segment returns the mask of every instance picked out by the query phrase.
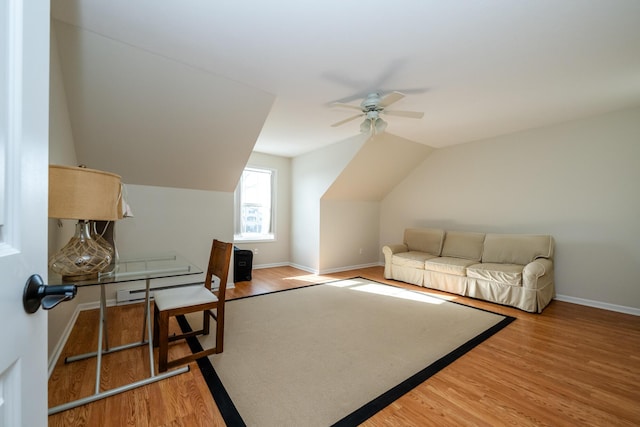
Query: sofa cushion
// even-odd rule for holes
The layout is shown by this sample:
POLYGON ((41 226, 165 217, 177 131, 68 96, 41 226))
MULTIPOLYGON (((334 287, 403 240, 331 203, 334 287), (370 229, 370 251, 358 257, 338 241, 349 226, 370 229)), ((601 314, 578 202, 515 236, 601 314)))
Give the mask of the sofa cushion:
POLYGON ((415 251, 411 251, 407 252, 403 252, 392 255, 392 264, 404 267, 414 268, 423 270, 425 265, 425 261, 429 259, 434 258, 436 256, 427 253, 415 251))
POLYGON ((484 233, 467 232, 447 231, 444 240, 441 256, 444 257, 449 257, 462 258, 478 262, 482 259, 483 246, 485 235, 484 233))
POLYGON ((496 263, 519 264, 524 265, 538 258, 551 258, 553 255, 553 240, 551 236, 547 235, 529 235, 507 234, 486 234, 484 242, 484 248, 482 258, 482 263, 496 263))
POLYGON ((408 247, 410 251, 426 252, 435 256, 439 256, 441 252, 445 231, 440 229, 420 228, 407 228, 404 233, 404 242, 408 247))
POLYGON ((430 259, 425 262, 425 269, 430 271, 454 275, 461 276, 466 276, 466 267, 467 267, 476 263, 476 261, 461 258, 445 257, 438 257, 430 259))
POLYGON ((516 264, 482 263, 481 264, 474 264, 467 267, 467 277, 471 278, 480 279, 493 282, 497 282, 515 286, 522 286, 522 274, 524 266, 516 264))

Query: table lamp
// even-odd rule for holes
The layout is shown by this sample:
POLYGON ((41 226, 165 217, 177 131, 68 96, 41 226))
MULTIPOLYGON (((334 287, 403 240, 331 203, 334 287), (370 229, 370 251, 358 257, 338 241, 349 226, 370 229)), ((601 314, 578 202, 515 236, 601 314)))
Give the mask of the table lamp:
POLYGON ((90 221, 114 221, 120 218, 121 188, 121 177, 115 174, 83 167, 74 167, 49 165, 49 198, 48 217, 53 218, 78 220, 75 233, 69 242, 49 259, 49 267, 66 281, 75 281, 95 278, 111 264, 113 252, 97 242, 91 236, 90 221))

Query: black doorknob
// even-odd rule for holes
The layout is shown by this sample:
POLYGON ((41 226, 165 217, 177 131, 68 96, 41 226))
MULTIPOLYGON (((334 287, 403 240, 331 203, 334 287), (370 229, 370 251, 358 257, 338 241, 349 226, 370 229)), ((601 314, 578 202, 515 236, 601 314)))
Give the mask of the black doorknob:
POLYGON ((26 312, 30 314, 35 313, 41 305, 46 310, 52 309, 61 302, 75 298, 78 288, 74 285, 59 285, 49 286, 44 283, 40 275, 34 273, 26 282, 23 294, 23 305, 26 312))

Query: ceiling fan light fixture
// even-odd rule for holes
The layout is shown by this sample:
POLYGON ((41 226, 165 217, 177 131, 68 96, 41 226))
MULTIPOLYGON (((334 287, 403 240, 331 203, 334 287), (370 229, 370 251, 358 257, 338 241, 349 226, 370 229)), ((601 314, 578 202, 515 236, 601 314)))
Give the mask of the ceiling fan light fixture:
POLYGON ((360 129, 361 133, 371 133, 376 134, 384 132, 387 126, 387 122, 380 118, 373 119, 367 118, 360 124, 360 129))
POLYGON ((371 128, 371 120, 367 118, 361 123, 360 128, 361 133, 366 133, 370 132, 371 128))
POLYGON ((375 120, 374 125, 375 134, 384 132, 387 126, 387 122, 380 118, 379 118, 375 120))
POLYGON ((404 98, 404 94, 394 91, 382 97, 377 92, 368 94, 359 107, 349 104, 340 103, 340 102, 333 103, 334 106, 340 106, 352 109, 360 109, 361 113, 338 122, 331 125, 332 127, 336 127, 356 119, 364 116, 364 120, 360 126, 360 131, 363 133, 375 134, 384 132, 387 126, 387 122, 380 117, 384 112, 390 115, 419 119, 423 118, 424 112, 391 110, 385 111, 386 107, 404 98))

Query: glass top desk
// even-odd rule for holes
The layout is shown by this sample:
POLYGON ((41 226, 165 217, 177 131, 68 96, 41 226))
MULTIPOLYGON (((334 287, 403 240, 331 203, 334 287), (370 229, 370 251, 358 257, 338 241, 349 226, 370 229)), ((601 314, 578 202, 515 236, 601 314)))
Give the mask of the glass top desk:
POLYGON ((203 270, 176 254, 118 260, 109 271, 100 273, 98 278, 73 282, 64 282, 60 276, 52 272, 49 273, 49 283, 56 284, 73 284, 80 288, 90 286, 100 286, 100 308, 97 351, 66 358, 64 362, 68 363, 93 357, 97 357, 95 390, 93 395, 63 404, 49 409, 49 415, 79 406, 151 383, 189 371, 188 366, 160 374, 155 373, 152 336, 153 337, 150 306, 150 290, 151 280, 200 274, 203 270), (109 347, 107 329, 105 285, 129 282, 133 281, 145 281, 145 300, 141 339, 142 340, 116 347, 109 347), (150 375, 146 378, 120 387, 100 392, 100 383, 102 355, 139 346, 148 345, 150 364, 150 375))

